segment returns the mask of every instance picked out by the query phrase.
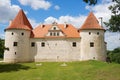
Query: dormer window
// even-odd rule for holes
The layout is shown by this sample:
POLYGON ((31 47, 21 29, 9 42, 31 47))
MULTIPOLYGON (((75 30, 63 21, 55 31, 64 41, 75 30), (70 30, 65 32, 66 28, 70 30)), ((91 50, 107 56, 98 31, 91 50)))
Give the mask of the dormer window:
POLYGON ((57 36, 59 36, 59 32, 57 32, 57 36))
POLYGON ((55 30, 56 30, 56 27, 52 28, 55 30))

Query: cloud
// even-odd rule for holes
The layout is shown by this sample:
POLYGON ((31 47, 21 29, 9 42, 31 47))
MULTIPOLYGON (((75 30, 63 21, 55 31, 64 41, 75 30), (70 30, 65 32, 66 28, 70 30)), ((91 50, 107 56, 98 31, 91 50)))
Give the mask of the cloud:
POLYGON ((34 28, 40 24, 41 23, 38 23, 35 19, 31 19, 29 17, 28 19, 32 26, 34 28))
POLYGON ((19 11, 20 7, 17 5, 13 5, 11 4, 11 0, 0 0, 0 23, 5 23, 14 18, 18 11, 19 11))
POLYGON ((33 8, 35 10, 42 9, 46 10, 51 7, 51 3, 45 0, 19 0, 19 2, 23 5, 27 6, 31 6, 31 8, 33 8))
POLYGON ((54 6, 55 10, 59 10, 61 8, 57 5, 54 6))
POLYGON ((108 30, 105 34, 105 40, 107 43, 107 48, 108 50, 112 50, 118 47, 120 47, 120 34, 116 32, 117 33, 108 32, 108 30))
POLYGON ((71 24, 77 27, 77 28, 81 28, 80 27, 83 23, 85 20, 86 16, 82 16, 84 15, 74 17, 72 16, 67 15, 65 16, 60 16, 57 20, 57 18, 51 16, 45 19, 44 22, 45 23, 50 24, 54 22, 55 21, 59 23, 63 23, 62 24, 66 22, 67 23, 71 24))

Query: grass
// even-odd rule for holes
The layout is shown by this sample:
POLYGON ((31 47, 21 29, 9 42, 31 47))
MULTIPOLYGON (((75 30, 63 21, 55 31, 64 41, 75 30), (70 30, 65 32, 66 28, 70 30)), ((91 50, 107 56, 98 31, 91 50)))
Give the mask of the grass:
POLYGON ((120 64, 113 63, 109 64, 104 62, 94 61, 85 61, 81 62, 66 62, 67 66, 59 66, 64 63, 60 62, 50 62, 34 63, 24 63, 14 64, 10 64, 0 63, 0 80, 120 80, 120 64), (43 65, 40 65, 41 64, 43 65))

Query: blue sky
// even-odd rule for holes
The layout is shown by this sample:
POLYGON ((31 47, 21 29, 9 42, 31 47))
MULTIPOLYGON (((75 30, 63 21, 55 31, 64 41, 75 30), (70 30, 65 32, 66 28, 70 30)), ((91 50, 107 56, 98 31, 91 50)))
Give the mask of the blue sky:
MULTIPOLYGON (((115 3, 112 3, 111 0, 99 0, 98 4, 94 6, 90 6, 82 1, 83 0, 0 0, 0 38, 4 38, 5 32, 4 34, 4 30, 8 25, 10 20, 14 19, 14 18, 20 9, 23 9, 28 18, 30 22, 34 28, 38 25, 42 23, 43 24, 49 24, 53 22, 54 21, 59 22, 57 23, 62 23, 67 22, 65 23, 73 24, 76 28, 80 28, 83 23, 85 20, 90 11, 92 11, 100 22, 99 17, 103 17, 103 21, 106 22, 109 20, 111 13, 108 9, 108 5, 109 6, 115 3)), ((120 47, 120 42, 119 37, 120 39, 120 34, 118 33, 116 33, 106 32, 105 36, 105 40, 108 44, 107 45, 107 49, 111 50, 117 47, 120 47)), ((105 26, 104 27, 105 29, 105 26)))

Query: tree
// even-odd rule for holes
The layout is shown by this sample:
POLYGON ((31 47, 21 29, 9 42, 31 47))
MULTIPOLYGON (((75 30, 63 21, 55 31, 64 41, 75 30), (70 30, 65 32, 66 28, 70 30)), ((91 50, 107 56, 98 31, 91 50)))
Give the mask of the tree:
MULTIPOLYGON (((112 14, 110 20, 109 18, 109 22, 105 22, 103 23, 107 26, 105 27, 108 27, 108 30, 114 32, 120 32, 120 0, 111 0, 116 4, 114 4, 110 6, 109 7, 109 11, 110 9, 112 14)), ((97 1, 99 0, 82 0, 85 2, 90 4, 88 5, 93 5, 97 4, 97 1)))
POLYGON ((0 38, 0 58, 3 58, 4 48, 5 50, 4 44, 4 40, 0 38))
POLYGON ((116 48, 112 51, 108 51, 108 55, 107 53, 108 57, 110 57, 111 61, 114 62, 119 63, 120 65, 120 47, 116 48))

